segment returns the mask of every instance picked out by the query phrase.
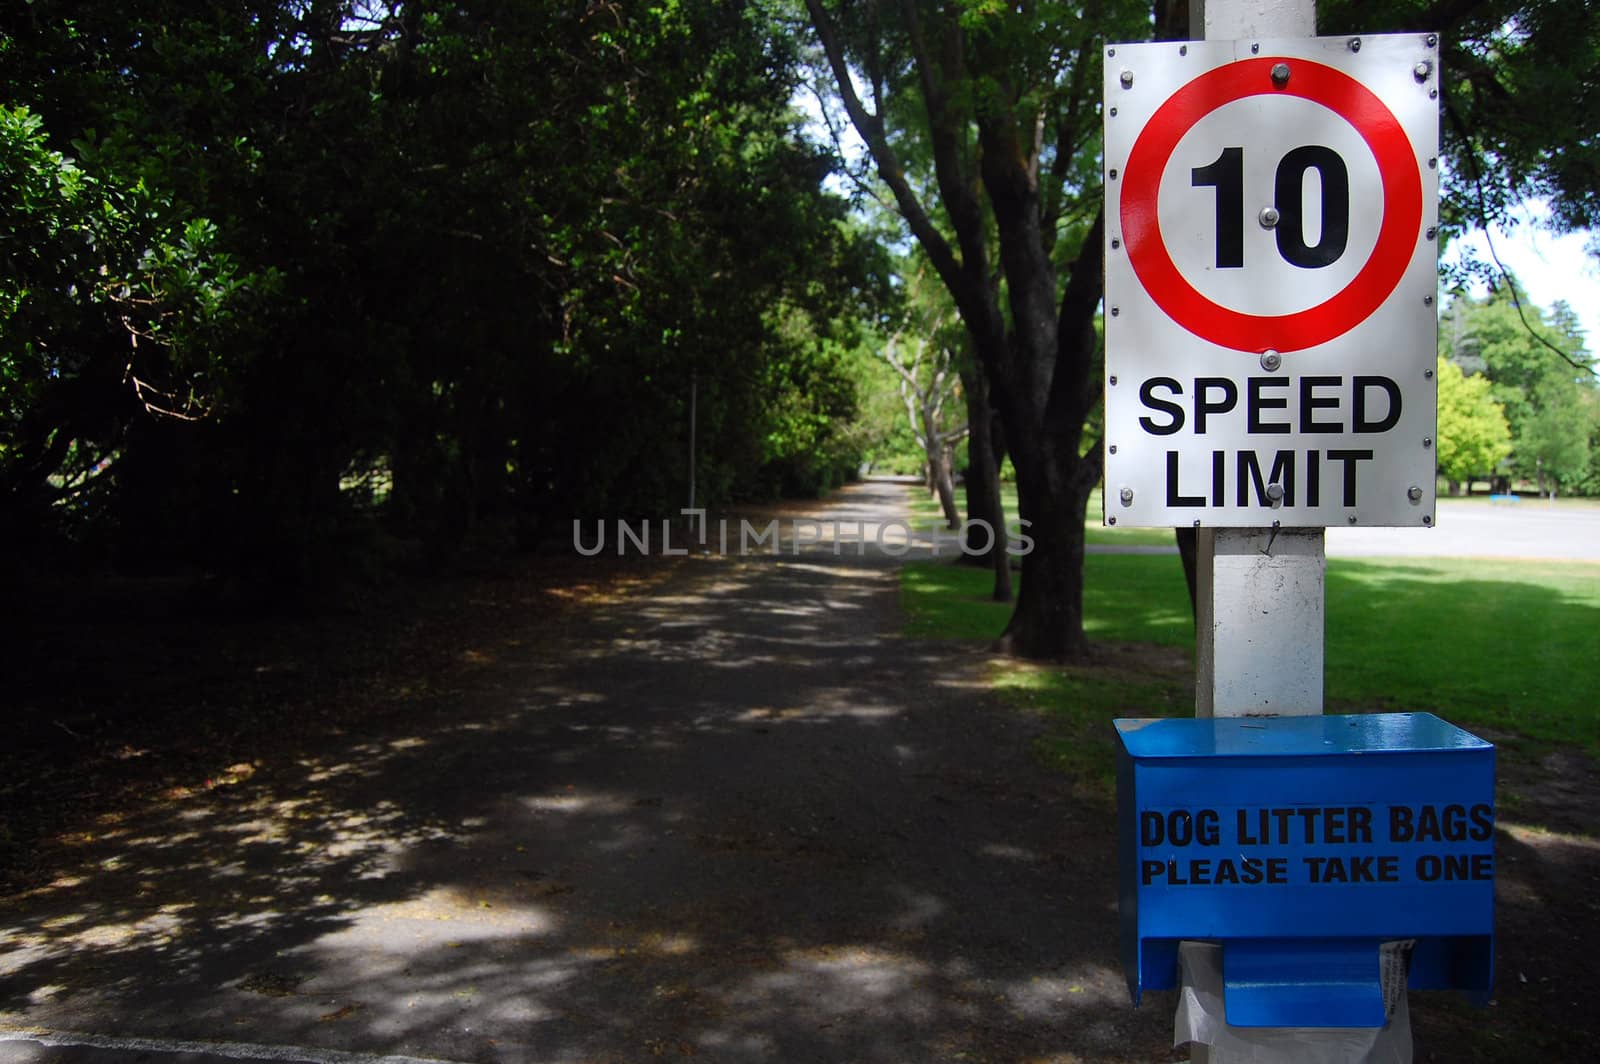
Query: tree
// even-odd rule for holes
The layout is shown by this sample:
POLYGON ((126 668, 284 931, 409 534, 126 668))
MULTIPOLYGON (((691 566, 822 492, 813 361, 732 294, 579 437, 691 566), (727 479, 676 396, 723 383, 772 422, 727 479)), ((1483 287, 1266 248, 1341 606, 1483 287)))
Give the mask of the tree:
POLYGON ((897 5, 805 2, 839 102, 865 145, 899 212, 951 295, 1000 409, 1017 477, 1020 515, 1031 523, 1036 548, 1024 559, 1021 591, 1003 639, 1017 652, 1032 657, 1084 657, 1088 651, 1082 616, 1083 519, 1087 498, 1100 477, 1100 443, 1084 438, 1083 425, 1099 399, 1095 318, 1102 291, 1102 236, 1097 159, 1099 41, 1148 34, 1148 8, 1113 4, 1086 18, 1066 6, 904 1, 897 5), (929 160, 933 189, 918 187, 918 153, 929 160))
POLYGON ((907 475, 924 472, 926 453, 914 439, 899 390, 899 377, 882 357, 882 338, 868 334, 853 355, 858 401, 857 417, 850 430, 858 441, 863 460, 870 472, 907 475))
POLYGON ((998 602, 1011 602, 1014 598, 1009 545, 1009 534, 1002 502, 1000 472, 1004 456, 1004 435, 992 402, 987 378, 979 364, 964 352, 960 372, 967 403, 968 428, 968 463, 965 480, 969 524, 963 550, 963 557, 986 560, 993 575, 991 598, 998 602))
POLYGON ((689 380, 698 382, 697 475, 705 497, 825 487, 855 468, 842 426, 855 404, 843 350, 866 295, 882 282, 876 254, 846 223, 846 202, 823 188, 832 160, 806 139, 792 102, 800 56, 765 7, 694 0, 662 5, 320 0, 133 0, 117 6, 38 0, 0 14, 0 103, 43 118, 38 130, 7 137, 7 173, 45 175, 57 191, 3 209, 32 258, 11 273, 30 294, 8 302, 4 445, 0 453, 0 524, 39 529, 41 509, 8 487, 98 468, 94 505, 71 509, 71 522, 127 549, 245 577, 264 588, 318 588, 380 552, 441 565, 460 552, 569 529, 572 516, 673 513, 684 501, 687 445, 689 380))
POLYGON ((1542 384, 1536 399, 1536 410, 1524 425, 1516 447, 1516 465, 1523 475, 1534 480, 1540 493, 1554 500, 1559 489, 1570 489, 1584 481, 1592 467, 1591 438, 1595 430, 1596 409, 1592 390, 1588 395, 1557 380, 1542 384))
POLYGON ((241 282, 229 258, 215 249, 216 227, 203 218, 185 217, 149 185, 79 163, 50 147, 43 119, 26 108, 0 106, 0 242, 6 266, 0 278, 0 545, 11 558, 35 551, 41 534, 65 508, 107 488, 100 476, 127 442, 129 426, 138 415, 194 421, 215 405, 217 381, 207 342, 228 315, 230 296, 241 282))
POLYGON ((1587 414, 1586 420, 1589 426, 1589 471, 1584 479, 1567 489, 1571 492, 1591 497, 1600 496, 1600 392, 1590 390, 1584 394, 1584 404, 1587 414))
POLYGON ((883 347, 882 356, 899 378, 899 389, 913 435, 926 455, 927 486, 937 495, 948 527, 954 529, 960 526, 960 516, 955 504, 953 478, 953 448, 967 433, 967 425, 950 426, 945 409, 947 403, 958 397, 960 380, 955 363, 955 354, 941 334, 943 323, 936 319, 910 337, 905 330, 897 331, 883 347))
MULTIPOLYGON (((1520 309, 1512 299, 1515 278, 1489 291, 1481 300, 1459 292, 1452 300, 1441 323, 1441 345, 1451 361, 1465 371, 1481 373, 1490 398, 1502 407, 1511 437, 1511 467, 1514 472, 1539 484, 1541 491, 1558 486, 1569 488, 1582 482, 1590 466, 1591 400, 1598 385, 1575 315, 1560 303, 1547 314, 1519 295, 1520 309)), ((1445 377, 1441 376, 1441 439, 1444 434, 1445 377)))
POLYGON ((1437 361, 1438 417, 1436 448, 1438 470, 1451 484, 1453 494, 1459 483, 1490 474, 1511 452, 1511 434, 1503 409, 1490 396, 1490 382, 1483 375, 1465 376, 1460 367, 1441 356, 1437 361))
POLYGON ((1446 232, 1507 220, 1512 209, 1529 198, 1546 200, 1558 229, 1577 230, 1600 228, 1600 141, 1591 118, 1600 108, 1600 6, 1568 0, 1318 0, 1318 31, 1325 34, 1429 31, 1439 34, 1442 85, 1443 211, 1446 232))

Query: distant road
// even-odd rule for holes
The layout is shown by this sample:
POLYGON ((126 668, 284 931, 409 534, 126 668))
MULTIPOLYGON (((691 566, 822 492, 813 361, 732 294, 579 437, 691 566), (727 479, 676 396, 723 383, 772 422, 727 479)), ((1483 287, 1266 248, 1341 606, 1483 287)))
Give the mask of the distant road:
POLYGON ((1600 562, 1600 507, 1556 506, 1532 500, 1506 503, 1459 502, 1441 498, 1438 503, 1436 525, 1431 529, 1330 527, 1327 531, 1327 554, 1332 557, 1458 557, 1509 558, 1600 562))
MULTIPOLYGON (((1600 504, 1554 504, 1527 497, 1513 503, 1453 500, 1442 497, 1438 500, 1434 528, 1329 527, 1325 547, 1329 557, 1437 557, 1526 559, 1600 563, 1600 504)), ((1089 546, 1093 553, 1175 554, 1174 546, 1106 546, 1089 546)), ((871 477, 884 482, 920 484, 918 477, 871 477)), ((957 550, 955 538, 939 534, 944 550, 957 550)))

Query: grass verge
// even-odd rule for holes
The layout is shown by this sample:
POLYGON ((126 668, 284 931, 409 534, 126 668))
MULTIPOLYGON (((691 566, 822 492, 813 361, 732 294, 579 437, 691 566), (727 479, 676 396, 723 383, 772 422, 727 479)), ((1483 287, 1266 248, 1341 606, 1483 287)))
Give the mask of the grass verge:
MULTIPOLYGON (((1326 698, 1330 712, 1428 710, 1532 757, 1559 746, 1600 754, 1600 565, 1457 560, 1331 560, 1327 568, 1326 698)), ((1176 556, 1088 555, 1085 562, 1085 626, 1104 660, 1088 666, 1041 666, 1009 661, 995 663, 994 687, 1010 702, 1044 713, 1052 724, 1044 753, 1049 759, 1098 786, 1109 778, 1114 750, 1108 720, 1116 716, 1184 715, 1191 711, 1193 628, 1181 569, 1176 556)), ((930 562, 907 565, 901 575, 907 634, 921 637, 992 641, 1003 631, 1011 606, 988 601, 989 573, 970 567, 930 562)))
POLYGON ((1114 801, 1116 741, 1109 721, 1121 717, 1161 717, 1186 715, 1192 705, 1192 685, 1183 681, 1183 668, 1154 673, 1090 666, 1046 666, 1008 663, 994 666, 993 686, 1007 703, 1021 710, 1042 715, 1048 727, 1035 746, 1041 758, 1073 779, 1080 794, 1110 805, 1114 801))
MULTIPOLYGON (((1181 566, 1176 555, 1093 554, 1086 557, 1085 625, 1104 654, 1096 664, 1061 666, 998 659, 991 667, 993 688, 1012 706, 1043 715, 1048 725, 1038 747, 1046 761, 1074 777, 1087 796, 1111 801, 1114 787, 1114 736, 1108 722, 1113 718, 1182 715, 1192 708, 1192 663, 1193 627, 1181 566)), ((909 636, 990 642, 1000 636, 1012 607, 989 600, 991 577, 987 570, 938 561, 905 565, 901 573, 901 595, 909 636)))

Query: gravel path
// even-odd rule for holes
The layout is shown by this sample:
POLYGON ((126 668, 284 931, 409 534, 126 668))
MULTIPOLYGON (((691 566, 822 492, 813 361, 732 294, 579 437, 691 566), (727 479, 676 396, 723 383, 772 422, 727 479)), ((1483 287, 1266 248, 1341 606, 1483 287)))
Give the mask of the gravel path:
MULTIPOLYGON (((1034 765, 1031 722, 986 700, 980 655, 899 638, 893 560, 815 545, 796 555, 684 559, 655 591, 593 613, 554 644, 484 647, 485 666, 472 690, 438 693, 427 721, 395 734, 362 735, 198 799, 166 804, 82 840, 85 874, 44 887, 0 913, 0 1061, 374 1060, 374 1054, 449 1061, 1106 1061, 1170 1059, 1171 999, 1159 995, 1132 1011, 1117 966, 1112 823, 1102 808, 1074 802, 1063 780, 1034 765)), ((870 483, 846 491, 817 517, 884 522, 901 515, 904 487, 870 483)))

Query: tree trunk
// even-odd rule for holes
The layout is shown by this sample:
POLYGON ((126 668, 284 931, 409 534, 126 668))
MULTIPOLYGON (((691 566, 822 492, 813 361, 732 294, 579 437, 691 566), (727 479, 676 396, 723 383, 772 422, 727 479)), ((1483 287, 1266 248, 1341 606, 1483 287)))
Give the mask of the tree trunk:
POLYGON ((997 508, 1002 524, 999 530, 1001 538, 1001 552, 991 560, 995 575, 995 585, 994 594, 997 601, 1014 601, 1012 565, 1009 530, 1004 524, 1006 516, 1000 501, 1002 484, 1001 471, 1007 454, 1003 424, 991 400, 988 424, 991 448, 995 470, 994 487, 997 508), (1004 598, 1000 597, 1002 593, 1002 581, 1004 598))
POLYGON ((967 64, 972 58, 962 23, 949 8, 931 8, 927 21, 918 3, 901 4, 906 37, 920 82, 941 208, 956 241, 952 245, 923 205, 887 134, 882 114, 869 113, 857 92, 848 59, 821 0, 805 1, 852 123, 865 142, 902 215, 954 299, 1000 409, 1018 478, 1020 516, 1029 522, 1033 548, 1024 558, 1021 590, 1003 641, 1028 657, 1083 658, 1089 649, 1082 625, 1083 516, 1088 494, 1101 475, 1098 440, 1080 454, 1083 427, 1100 391, 1095 366, 1099 345, 1093 326, 1103 287, 1104 218, 1098 212, 1077 251, 1064 292, 1058 288, 1053 256, 1059 220, 1042 202, 1036 114, 1000 69, 981 109, 974 105, 967 64), (1007 302, 1002 310, 999 280, 1003 275, 1007 302), (990 251, 999 248, 998 272, 990 251))
POLYGON ((1018 471, 1019 506, 1028 516, 1025 531, 1032 547, 1023 557, 1021 579, 1015 609, 1000 642, 1005 650, 1028 658, 1083 659, 1089 655, 1089 644, 1083 628, 1083 524, 1089 489, 1080 485, 1047 446, 1035 446, 1027 459, 1013 444, 1013 459, 1018 471))
POLYGON ((963 552, 968 561, 987 560, 982 522, 994 529, 999 496, 996 472, 991 457, 990 436, 985 415, 986 397, 981 391, 980 376, 966 369, 961 374, 965 395, 969 429, 968 442, 968 461, 964 481, 964 490, 968 523, 963 538, 963 552))
POLYGON ((942 443, 934 443, 929 446, 928 453, 930 472, 948 528, 954 530, 960 528, 960 514, 955 502, 950 450, 942 443))
POLYGON ((1053 268, 1039 251, 1038 212, 1029 205, 1036 193, 1017 176, 1011 185, 989 165, 986 153, 985 178, 995 208, 1010 299, 1013 330, 1005 351, 985 351, 985 370, 1000 369, 991 378, 1000 394, 1009 446, 1018 479, 1020 517, 1026 520, 1033 548, 1024 556, 1017 605, 1001 641, 1009 651, 1030 658, 1082 660, 1089 656, 1089 643, 1083 628, 1084 519, 1088 497, 1101 475, 1098 441, 1080 455, 1083 423, 1098 393, 1090 374, 1098 342, 1093 327, 1094 310, 1100 299, 1103 225, 1098 216, 1081 249, 1057 311, 1053 268))
POLYGON ((999 462, 994 448, 993 415, 989 400, 987 381, 980 368, 974 367, 961 373, 967 401, 969 433, 968 442, 969 464, 966 479, 967 508, 969 521, 963 555, 970 559, 982 559, 991 566, 994 578, 992 597, 997 602, 1013 601, 1013 593, 1004 514, 999 481, 999 462))

